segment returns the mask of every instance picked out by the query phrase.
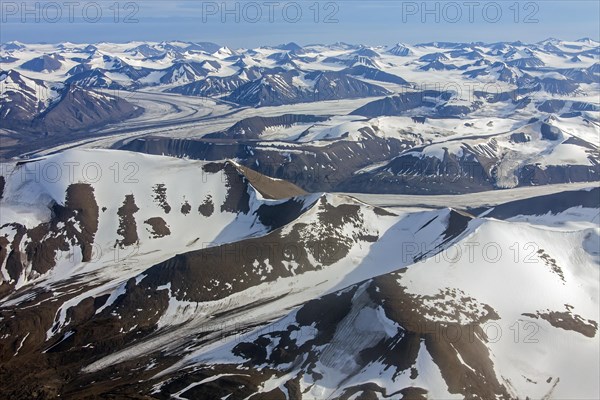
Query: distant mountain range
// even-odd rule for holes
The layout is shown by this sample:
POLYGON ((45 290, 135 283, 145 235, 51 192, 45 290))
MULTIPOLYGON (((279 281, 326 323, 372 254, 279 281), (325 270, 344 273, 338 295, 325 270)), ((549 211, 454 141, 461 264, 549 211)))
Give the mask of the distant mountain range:
MULTIPOLYGON (((122 124, 126 132, 137 132, 128 121, 147 112, 143 108, 151 102, 135 102, 136 93, 165 93, 156 107, 177 97, 178 104, 204 99, 204 108, 227 107, 227 113, 208 113, 206 117, 228 128, 178 137, 176 131, 119 139, 109 144, 113 148, 215 161, 233 159, 268 176, 289 180, 309 191, 348 191, 398 193, 462 193, 518 186, 599 180, 598 134, 600 102, 593 96, 600 88, 600 44, 591 40, 569 42, 554 39, 537 43, 431 43, 372 47, 346 44, 300 46, 296 43, 251 49, 232 49, 212 43, 170 42, 155 43, 34 45, 11 42, 0 45, 4 71, 0 72, 0 112, 12 156, 22 149, 32 151, 42 135, 41 147, 96 135, 103 136, 103 127, 122 124), (256 115, 250 117, 242 110, 257 107, 256 115), (337 104, 357 104, 338 112, 337 104), (262 107, 268 107, 268 115, 261 116, 262 107)), ((159 120, 143 127, 162 126, 159 120)), ((174 104, 174 113, 182 107, 174 104)))
POLYGON ((171 92, 197 96, 224 97, 240 105, 263 106, 384 95, 389 92, 370 83, 374 81, 400 85, 417 84, 430 80, 428 73, 435 72, 440 84, 448 79, 446 72, 455 77, 458 72, 468 81, 488 83, 500 81, 522 88, 535 87, 537 91, 568 95, 584 90, 580 85, 596 82, 599 52, 598 42, 586 41, 579 42, 555 41, 532 44, 516 43, 429 43, 412 46, 403 44, 387 47, 320 45, 300 46, 294 43, 280 46, 233 50, 211 43, 165 42, 160 43, 65 45, 28 45, 15 42, 4 43, 0 47, 4 70, 13 70, 54 84, 64 82, 90 88, 123 88, 134 90, 144 87, 163 86, 171 92))

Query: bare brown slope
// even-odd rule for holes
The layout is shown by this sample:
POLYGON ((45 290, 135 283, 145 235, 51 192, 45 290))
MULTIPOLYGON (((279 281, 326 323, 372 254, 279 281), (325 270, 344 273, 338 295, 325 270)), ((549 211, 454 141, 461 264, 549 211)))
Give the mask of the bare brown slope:
POLYGON ((247 167, 236 164, 235 165, 238 171, 245 176, 255 189, 264 197, 268 199, 283 199, 293 197, 306 195, 308 193, 296 185, 288 181, 271 178, 264 175, 247 167))

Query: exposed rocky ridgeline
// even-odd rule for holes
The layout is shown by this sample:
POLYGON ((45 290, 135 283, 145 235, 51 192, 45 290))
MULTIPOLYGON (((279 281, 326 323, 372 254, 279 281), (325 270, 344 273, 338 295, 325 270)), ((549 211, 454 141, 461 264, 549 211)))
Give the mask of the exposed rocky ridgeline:
MULTIPOLYGON (((178 139, 163 137, 151 137, 129 140, 116 144, 115 148, 151 154, 160 154, 204 160, 234 158, 244 165, 272 177, 290 181, 308 191, 331 191, 373 193, 398 193, 427 194, 468 193, 505 188, 575 182, 592 182, 600 180, 600 154, 593 138, 598 128, 596 123, 580 116, 565 118, 551 116, 543 120, 532 119, 502 128, 494 128, 498 120, 474 119, 469 122, 455 121, 458 128, 472 129, 473 135, 454 136, 454 131, 445 132, 436 129, 437 120, 424 117, 413 117, 408 127, 405 116, 395 125, 395 117, 382 117, 366 119, 350 116, 336 124, 334 119, 316 116, 287 114, 275 117, 253 117, 241 120, 226 130, 206 135, 199 139, 178 139), (575 135, 570 127, 573 122, 578 123, 578 131, 575 135), (499 134, 497 129, 509 129, 499 134)), ((423 94, 416 97, 419 105, 423 94)))
MULTIPOLYGON (((404 140, 380 137, 373 130, 365 129, 360 133, 364 138, 359 141, 333 141, 323 146, 315 146, 310 143, 289 145, 285 143, 273 143, 265 147, 263 142, 249 141, 242 139, 234 139, 226 141, 219 139, 174 139, 163 137, 155 137, 129 141, 119 146, 120 149, 151 154, 160 154, 204 160, 219 160, 225 158, 235 158, 248 167, 274 178, 287 180, 309 191, 323 191, 334 190, 340 182, 350 178, 354 171, 377 162, 384 161, 412 145, 420 139, 408 138, 404 140)), ((227 133, 220 133, 213 136, 227 136, 227 133)))
MULTIPOLYGON (((338 190, 349 192, 434 194, 477 192, 502 188, 576 182, 594 182, 600 180, 600 155, 597 144, 566 133, 559 128, 555 118, 550 118, 545 121, 533 121, 512 132, 487 136, 472 136, 468 138, 435 143, 407 150, 383 165, 355 175, 337 186, 338 190), (556 157, 547 156, 554 153, 556 157)), ((592 131, 598 128, 593 124, 586 123, 592 131)))
POLYGON ((425 90, 423 91, 412 91, 389 97, 371 102, 363 106, 352 112, 353 115, 361 115, 369 117, 407 115, 407 112, 417 109, 425 109, 425 116, 452 117, 459 117, 468 115, 473 110, 467 106, 452 105, 449 101, 453 98, 453 92, 443 92, 432 90, 425 90))
POLYGON ((520 216, 542 216, 548 214, 556 215, 564 212, 570 209, 577 208, 592 209, 597 207, 600 197, 600 188, 595 187, 588 190, 566 191, 557 193, 504 203, 498 206, 486 209, 474 210, 472 212, 488 217, 505 220, 520 216))
POLYGON ((369 97, 386 95, 390 92, 382 87, 359 80, 343 72, 327 71, 323 72, 319 71, 303 74, 297 71, 287 71, 277 73, 265 74, 260 78, 239 87, 224 99, 241 105, 254 106, 273 106, 309 102, 369 97), (300 80, 302 85, 295 83, 295 79, 300 80))

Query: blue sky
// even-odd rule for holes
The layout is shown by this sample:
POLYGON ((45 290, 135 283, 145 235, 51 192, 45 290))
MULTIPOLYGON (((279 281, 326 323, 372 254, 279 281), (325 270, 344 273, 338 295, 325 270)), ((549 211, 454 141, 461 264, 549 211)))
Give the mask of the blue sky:
POLYGON ((245 1, 140 0, 78 1, 69 6, 61 0, 51 1, 12 1, 0 0, 0 41, 18 40, 25 42, 93 42, 108 41, 123 42, 137 40, 160 41, 164 40, 211 41, 233 47, 253 47, 294 41, 300 44, 344 42, 368 44, 415 43, 433 41, 482 41, 487 42, 520 40, 531 43, 550 37, 573 39, 588 37, 600 40, 600 2, 596 0, 582 1, 500 1, 385 1, 381 0, 361 1, 289 1, 285 0, 245 1))

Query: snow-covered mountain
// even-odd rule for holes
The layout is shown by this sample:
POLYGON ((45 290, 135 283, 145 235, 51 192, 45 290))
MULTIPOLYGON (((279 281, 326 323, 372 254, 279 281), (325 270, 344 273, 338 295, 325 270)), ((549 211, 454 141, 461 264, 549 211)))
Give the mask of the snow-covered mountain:
MULTIPOLYGON (((381 209, 341 194, 307 193, 294 185, 264 176, 233 162, 192 161, 111 150, 68 150, 51 156, 2 165, 0 184, 0 319, 1 395, 8 398, 51 397, 146 396, 152 398, 315 398, 363 396, 458 398, 594 398, 600 393, 595 377, 598 371, 599 266, 598 188, 562 193, 475 209, 381 209), (59 168, 60 177, 44 175, 51 168, 59 168)), ((290 127, 312 121, 300 120, 254 122, 263 136, 270 122, 290 127)))
POLYGON ((29 121, 36 115, 48 107, 52 101, 56 100, 59 96, 58 89, 49 86, 43 81, 27 77, 14 70, 0 71, 0 115, 2 116, 4 123, 10 124, 10 120, 25 121, 29 121))
POLYGON ((0 71, 0 115, 3 121, 2 128, 14 130, 21 134, 26 133, 57 135, 80 131, 91 128, 95 129, 112 122, 116 122, 139 114, 141 110, 123 99, 112 95, 96 92, 71 84, 56 86, 50 86, 44 81, 30 78, 14 70, 0 71))
MULTIPOLYGON (((388 47, 370 47, 344 44, 300 46, 295 43, 272 47, 233 50, 225 46, 202 42, 138 42, 122 44, 111 43, 55 45, 36 45, 10 42, 2 45, 3 69, 13 69, 19 72, 36 72, 34 78, 56 83, 63 83, 68 79, 86 83, 92 87, 106 87, 103 80, 84 80, 94 70, 123 87, 134 89, 150 86, 162 86, 164 90, 198 96, 193 90, 178 89, 184 85, 194 84, 198 87, 205 87, 216 80, 229 81, 242 76, 244 69, 257 68, 269 71, 277 82, 264 83, 265 76, 248 76, 248 90, 259 91, 265 84, 279 101, 287 97, 291 88, 298 92, 306 91, 306 74, 329 74, 336 86, 346 86, 347 74, 331 75, 345 68, 363 68, 363 73, 351 74, 365 80, 378 80, 377 75, 387 77, 382 81, 402 85, 408 82, 418 85, 434 82, 441 85, 450 82, 459 82, 488 84, 499 81, 518 88, 539 84, 538 90, 561 95, 572 95, 578 90, 583 93, 594 89, 579 85, 597 84, 597 71, 586 78, 566 69, 584 71, 599 61, 598 43, 592 40, 580 42, 554 40, 530 44, 518 42, 502 43, 455 43, 435 42, 416 45, 400 44, 388 47), (288 82, 290 74, 299 78, 294 83, 288 82), (372 69, 368 74, 364 75, 364 68, 372 69), (393 77, 401 77, 397 83, 393 77)), ((368 90, 351 91, 341 90, 337 96, 364 97, 377 95, 368 90)), ((322 101, 322 96, 297 96, 296 102, 322 101)), ((248 96, 241 93, 230 100, 247 104, 248 96)), ((268 106, 273 102, 256 101, 252 105, 268 106)), ((212 95, 223 96, 236 89, 230 86, 228 91, 212 95)), ((398 86, 388 86, 393 91, 398 91, 398 86)), ((204 96, 208 92, 204 90, 199 95, 204 96)), ((315 87, 315 92, 325 88, 315 87)))
POLYGON ((30 60, 22 64, 21 67, 22 69, 37 72, 53 72, 60 69, 62 67, 62 63, 65 59, 60 54, 54 53, 49 55, 45 54, 38 57, 30 60))
POLYGON ((381 96, 391 93, 384 88, 370 83, 359 80, 342 72, 327 71, 323 72, 311 72, 306 75, 294 70, 289 71, 265 74, 260 78, 239 87, 232 92, 226 99, 237 104, 255 106, 274 106, 288 104, 346 99, 381 96))
POLYGON ((565 119, 550 117, 543 121, 533 121, 506 132, 489 135, 468 136, 439 141, 405 151, 385 165, 360 173, 340 185, 346 191, 371 191, 375 193, 461 193, 519 186, 537 185, 600 180, 600 154, 597 141, 599 125, 580 118, 565 119))

